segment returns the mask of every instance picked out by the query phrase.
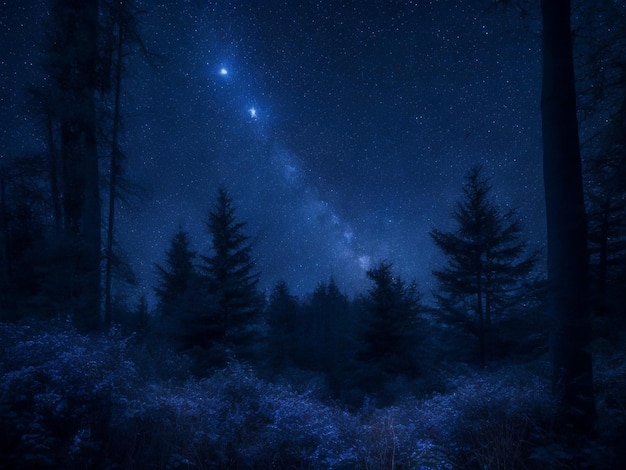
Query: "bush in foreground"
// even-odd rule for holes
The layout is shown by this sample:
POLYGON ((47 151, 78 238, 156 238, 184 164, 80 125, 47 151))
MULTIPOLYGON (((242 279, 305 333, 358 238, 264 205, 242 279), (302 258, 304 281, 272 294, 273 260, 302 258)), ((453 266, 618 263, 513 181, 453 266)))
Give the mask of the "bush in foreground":
MULTIPOLYGON (((445 392, 421 400, 413 399, 379 410, 366 397, 364 406, 355 414, 317 398, 315 390, 297 393, 287 385, 276 385, 259 379, 249 367, 234 363, 205 379, 165 380, 136 367, 133 341, 114 333, 91 337, 81 335, 65 326, 21 327, 0 325, 0 389, 1 463, 10 468, 152 468, 165 469, 188 468, 209 469, 218 468, 421 469, 488 468, 492 469, 555 468, 562 464, 573 465, 581 459, 592 462, 593 458, 581 454, 611 455, 599 443, 591 443, 575 455, 567 452, 549 435, 551 406, 545 380, 521 367, 505 367, 491 372, 467 373, 448 380, 445 392)), ((624 422, 624 410, 614 406, 624 396, 613 366, 601 370, 599 386, 611 412, 604 415, 615 427, 624 422)))

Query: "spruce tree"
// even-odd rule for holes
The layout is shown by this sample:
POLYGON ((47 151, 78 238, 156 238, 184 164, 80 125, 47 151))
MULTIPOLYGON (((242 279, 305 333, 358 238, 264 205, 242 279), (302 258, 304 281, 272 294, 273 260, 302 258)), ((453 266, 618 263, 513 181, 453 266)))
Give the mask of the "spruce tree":
POLYGON ((399 376, 414 378, 419 372, 417 357, 419 316, 421 310, 420 297, 415 283, 408 284, 392 271, 393 266, 391 262, 383 261, 367 272, 367 276, 374 284, 369 290, 363 301, 366 310, 361 338, 362 348, 356 357, 364 364, 365 378, 364 388, 369 391, 377 391, 389 381, 399 376))
POLYGON ((123 83, 126 77, 126 67, 129 53, 135 49, 139 49, 147 60, 150 55, 143 43, 139 29, 139 12, 135 0, 100 0, 101 12, 100 71, 100 98, 106 101, 108 94, 110 101, 109 105, 112 109, 110 128, 110 154, 106 235, 104 281, 104 325, 109 328, 112 320, 111 311, 111 302, 114 291, 113 285, 116 260, 119 256, 116 252, 116 231, 117 221, 116 208, 118 200, 122 200, 126 183, 125 172, 126 155, 123 151, 120 144, 123 127, 122 101, 123 97, 123 83))
MULTIPOLYGON (((206 357, 223 335, 223 331, 219 329, 219 324, 212 315, 207 296, 206 289, 203 285, 194 265, 195 253, 191 250, 188 234, 181 230, 174 235, 166 254, 165 266, 156 265, 159 278, 159 284, 155 290, 159 300, 157 307, 159 318, 158 325, 161 335, 173 341, 180 350, 191 352, 196 357, 206 357)), ((200 369, 206 366, 204 359, 200 369)))
POLYGON ((190 245, 188 233, 180 229, 172 239, 166 253, 165 265, 156 265, 157 273, 159 277, 159 284, 155 289, 159 301, 158 306, 159 314, 163 316, 171 316, 175 315, 177 310, 181 308, 181 298, 192 287, 196 274, 193 263, 196 254, 190 249, 190 245))
POLYGON ((207 225, 212 241, 212 252, 210 256, 201 256, 201 270, 206 279, 208 291, 212 299, 212 316, 217 323, 217 329, 223 332, 222 343, 224 347, 225 359, 232 358, 247 360, 252 358, 260 346, 260 314, 263 302, 257 287, 259 275, 256 271, 249 239, 243 232, 246 223, 238 220, 236 216, 236 207, 225 189, 219 188, 216 202, 210 212, 207 225))
POLYGON ((56 0, 52 3, 51 12, 55 29, 53 33, 52 45, 48 54, 48 68, 53 88, 52 94, 57 96, 60 139, 60 145, 62 207, 65 231, 72 243, 72 249, 67 255, 71 257, 70 290, 73 322, 83 331, 93 331, 100 326, 101 276, 101 216, 97 144, 98 124, 95 95, 98 84, 99 55, 98 50, 98 0, 56 0))
POLYGON ((335 395, 339 394, 339 389, 345 385, 345 371, 350 368, 354 353, 354 325, 352 311, 347 297, 340 289, 332 276, 329 281, 320 283, 313 292, 304 310, 305 317, 302 325, 304 329, 299 337, 307 339, 299 341, 306 349, 300 354, 300 358, 307 358, 308 368, 323 372, 326 376, 328 384, 335 395))
MULTIPOLYGON (((620 120, 608 125, 600 132, 601 144, 596 153, 586 161, 585 175, 586 187, 586 206, 588 217, 588 244, 590 255, 590 281, 592 306, 596 315, 604 315, 615 316, 624 306, 623 286, 626 279, 626 95, 623 102, 624 113, 620 120)), ((618 324, 614 321, 609 326, 614 329, 618 324)), ((622 322, 626 317, 619 318, 622 322)))
POLYGON ((285 281, 279 281, 274 287, 270 295, 269 301, 266 312, 266 316, 268 329, 267 346, 267 354, 268 364, 272 372, 279 372, 286 368, 294 365, 294 356, 297 345, 296 327, 300 306, 297 297, 293 296, 289 291, 289 287, 285 281))
POLYGON ((521 225, 514 209, 503 212, 489 199, 491 188, 486 179, 481 176, 481 167, 475 166, 468 173, 463 190, 463 199, 457 203, 452 216, 458 226, 453 231, 445 232, 434 229, 430 234, 436 244, 448 258, 447 266, 433 272, 440 285, 440 291, 435 294, 443 316, 449 322, 458 324, 478 338, 480 365, 484 366, 487 360, 488 333, 496 321, 513 308, 523 292, 524 282, 536 262, 536 254, 526 255, 526 244, 521 239, 521 225))

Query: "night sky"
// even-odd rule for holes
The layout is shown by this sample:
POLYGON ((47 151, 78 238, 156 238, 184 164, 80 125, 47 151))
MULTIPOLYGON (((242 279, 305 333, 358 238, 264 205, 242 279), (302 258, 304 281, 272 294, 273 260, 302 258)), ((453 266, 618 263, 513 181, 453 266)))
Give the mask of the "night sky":
MULTIPOLYGON (((253 243, 263 290, 284 278, 294 293, 302 296, 331 275, 348 295, 363 292, 368 286, 364 271, 381 259, 391 260, 403 277, 416 280, 424 293, 436 287, 430 273, 444 262, 427 233, 434 228, 452 228, 450 215, 469 167, 481 162, 492 183, 497 204, 518 207, 526 236, 533 246, 543 246, 544 226, 541 149, 540 92, 541 83, 539 21, 532 15, 522 19, 516 9, 487 11, 488 1, 258 1, 141 1, 144 44, 158 56, 149 65, 137 54, 129 59, 123 110, 126 117, 123 147, 128 156, 127 177, 144 188, 141 200, 131 200, 120 208, 118 239, 133 264, 145 292, 151 295, 156 281, 154 262, 162 262, 171 238, 180 227, 190 232, 194 250, 207 254, 211 243, 204 224, 220 184, 230 192, 253 243)), ((28 107, 24 85, 45 80, 40 64, 47 2, 9 2, 2 4, 1 97, 2 103, 1 154, 4 159, 43 149, 44 130, 28 107)))

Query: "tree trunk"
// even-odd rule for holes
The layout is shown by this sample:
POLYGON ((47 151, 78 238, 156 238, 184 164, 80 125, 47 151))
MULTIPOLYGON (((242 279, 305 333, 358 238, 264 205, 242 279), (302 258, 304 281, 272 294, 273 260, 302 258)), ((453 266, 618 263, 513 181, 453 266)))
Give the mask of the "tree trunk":
POLYGON ((586 217, 583 197, 582 170, 576 111, 576 98, 570 22, 570 0, 541 0, 543 27, 543 50, 542 117, 544 181, 546 203, 549 295, 549 308, 551 320, 551 348, 553 367, 553 392, 559 402, 559 423, 583 434, 591 432, 595 416, 591 354, 588 348, 591 336, 591 322, 588 304, 588 262, 586 217))
POLYGON ((114 237, 115 207, 117 196, 117 180, 120 170, 120 165, 119 130, 121 118, 120 102, 121 98, 122 62, 123 58, 124 30, 120 20, 118 27, 118 32, 116 52, 115 77, 115 89, 113 122, 112 135, 110 179, 108 209, 108 218, 105 275, 105 318, 104 316, 105 327, 110 327, 112 322, 112 314, 111 310, 112 300, 112 266, 114 237))
POLYGON ((608 248, 610 229, 610 217, 613 210, 611 202, 611 196, 607 194, 601 209, 601 213, 602 221, 600 227, 600 244, 599 251, 598 274, 598 280, 596 297, 597 297, 596 307, 598 315, 604 315, 608 312, 606 298, 606 291, 608 275, 608 248))
POLYGON ((10 273, 8 255, 8 229, 7 225, 8 221, 6 202, 6 168, 3 162, 0 166, 0 264, 0 321, 5 321, 9 320, 8 316, 9 304, 9 285, 10 273))
POLYGON ((53 213, 55 230, 57 235, 61 234, 62 224, 62 213, 58 182, 58 170, 57 153, 54 135, 54 123, 52 115, 49 112, 46 117, 46 124, 48 144, 49 172, 50 189, 53 209, 53 213))
POLYGON ((83 331, 94 331, 100 323, 100 284, 101 218, 99 194, 99 172, 97 154, 97 124, 95 100, 98 55, 97 42, 98 20, 98 0, 57 0, 55 6, 64 57, 60 64, 59 71, 55 78, 63 100, 60 116, 62 169, 63 173, 63 203, 65 227, 73 243, 73 275, 71 280, 72 292, 73 315, 76 325, 83 331))
POLYGON ((485 322, 483 306, 482 272, 482 270, 479 266, 479 270, 476 277, 477 285, 477 292, 476 296, 477 300, 478 332, 479 346, 479 355, 480 367, 484 368, 486 364, 486 347, 485 326, 485 322))

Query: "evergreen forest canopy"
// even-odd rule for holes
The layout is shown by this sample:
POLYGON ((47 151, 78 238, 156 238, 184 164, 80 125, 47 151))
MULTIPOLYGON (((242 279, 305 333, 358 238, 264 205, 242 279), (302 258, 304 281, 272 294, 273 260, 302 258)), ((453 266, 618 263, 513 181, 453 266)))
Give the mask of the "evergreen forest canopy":
POLYGON ((30 87, 32 119, 43 123, 46 152, 3 160, 0 172, 0 325, 1 464, 13 468, 141 468, 310 467, 319 468, 497 468, 618 467, 626 462, 619 440, 626 428, 625 344, 626 340, 626 111, 625 25, 617 2, 602 2, 600 17, 589 14, 595 8, 582 3, 573 11, 567 0, 542 1, 543 45, 542 119, 547 226, 546 251, 531 250, 517 211, 497 204, 493 192, 499 181, 488 178, 481 166, 469 166, 459 198, 450 209, 451 228, 428 233, 446 261, 432 273, 437 285, 430 305, 415 281, 401 277, 391 259, 380 259, 367 270, 368 290, 350 299, 332 276, 321 280, 313 292, 300 298, 292 294, 288 279, 281 280, 267 294, 260 290, 253 238, 226 186, 216 188, 203 222, 210 249, 199 252, 184 228, 175 233, 161 259, 151 261, 158 278, 154 310, 144 297, 129 300, 118 294, 134 289, 135 276, 118 243, 116 209, 132 187, 125 172, 127 157, 122 146, 123 90, 129 54, 142 55, 148 63, 156 57, 142 44, 139 7, 133 1, 55 0, 50 7, 51 28, 40 60, 47 79, 45 87, 30 87), (570 19, 574 11, 580 24, 572 42, 570 19))

